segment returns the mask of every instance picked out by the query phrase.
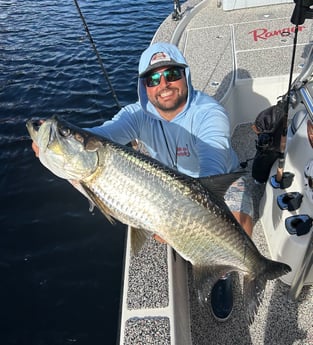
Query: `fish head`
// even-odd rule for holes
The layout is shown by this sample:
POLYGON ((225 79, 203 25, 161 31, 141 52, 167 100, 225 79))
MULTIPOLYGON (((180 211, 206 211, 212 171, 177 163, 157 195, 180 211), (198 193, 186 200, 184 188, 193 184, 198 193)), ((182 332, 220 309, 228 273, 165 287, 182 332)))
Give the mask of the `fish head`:
POLYGON ((41 123, 37 121, 29 120, 26 125, 31 138, 39 148, 39 158, 42 164, 55 174, 61 178, 71 180, 82 180, 93 174, 97 168, 99 163, 98 150, 102 145, 100 140, 90 134, 86 131, 55 116, 41 123))

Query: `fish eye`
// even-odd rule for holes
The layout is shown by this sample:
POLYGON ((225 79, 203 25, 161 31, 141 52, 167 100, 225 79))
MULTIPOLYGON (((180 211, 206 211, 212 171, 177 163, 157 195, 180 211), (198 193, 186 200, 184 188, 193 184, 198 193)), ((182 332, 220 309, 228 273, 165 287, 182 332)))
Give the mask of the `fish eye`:
POLYGON ((71 132, 70 128, 66 127, 60 127, 59 130, 60 135, 62 135, 64 137, 68 137, 71 133, 71 132))

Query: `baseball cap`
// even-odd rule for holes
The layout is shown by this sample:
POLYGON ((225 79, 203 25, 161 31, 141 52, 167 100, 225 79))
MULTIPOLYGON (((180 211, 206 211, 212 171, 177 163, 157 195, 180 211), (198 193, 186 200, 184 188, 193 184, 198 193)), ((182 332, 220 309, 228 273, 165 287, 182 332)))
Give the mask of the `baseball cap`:
POLYGON ((152 71, 161 67, 168 66, 177 66, 182 68, 186 68, 187 66, 186 64, 180 63, 175 60, 169 56, 169 54, 165 52, 158 52, 154 54, 153 54, 147 67, 143 72, 139 74, 140 78, 144 77, 152 71))

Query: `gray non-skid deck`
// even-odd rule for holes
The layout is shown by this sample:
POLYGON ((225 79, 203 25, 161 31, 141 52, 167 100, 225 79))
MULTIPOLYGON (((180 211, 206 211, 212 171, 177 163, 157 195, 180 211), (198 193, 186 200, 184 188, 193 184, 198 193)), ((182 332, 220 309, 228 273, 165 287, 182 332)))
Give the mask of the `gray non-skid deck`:
MULTIPOLYGON (((191 69, 193 83, 195 88, 203 91, 219 99, 223 97, 223 95, 232 84, 233 78, 242 79, 283 75, 289 75, 292 50, 294 25, 289 21, 294 7, 293 3, 228 11, 218 8, 215 0, 201 1, 187 1, 183 9, 184 16, 192 12, 196 13, 186 25, 181 25, 185 17, 183 17, 182 22, 173 22, 170 18, 165 21, 155 35, 154 41, 169 41, 177 45, 184 54, 191 69)), ((294 73, 299 73, 307 53, 308 44, 312 39, 312 23, 308 19, 303 25, 307 30, 299 30, 294 73)))
MULTIPOLYGON (((216 6, 216 0, 203 2, 192 0, 183 4, 182 9, 184 14, 194 12, 193 19, 180 29, 181 22, 173 22, 170 15, 164 22, 154 37, 154 41, 174 41, 184 53, 191 69, 194 87, 202 90, 221 100, 235 78, 242 79, 288 75, 290 67, 293 35, 276 35, 277 30, 282 29, 286 32, 292 28, 290 20, 294 4, 277 5, 225 12, 221 15, 222 9, 216 6), (267 27, 267 38, 254 37, 267 27), (236 64, 232 64, 234 55, 236 64)), ((235 291, 234 310, 230 319, 224 323, 216 322, 208 308, 200 307, 191 284, 189 290, 191 339, 193 345, 226 344, 254 345, 265 344, 279 344, 283 345, 300 344, 313 344, 313 287, 305 286, 297 302, 287 300, 289 286, 278 280, 269 282, 266 288, 264 299, 253 324, 248 326, 242 301, 241 277, 234 273, 235 291)), ((166 245, 160 244, 151 239, 137 257, 130 258, 128 289, 126 293, 126 304, 128 310, 152 309, 157 310, 151 317, 130 317, 123 326, 125 334, 120 344, 173 344, 170 333, 171 325, 168 318, 157 311, 167 307, 169 300, 167 255, 170 255, 166 245)), ((236 127, 231 139, 241 161, 254 156, 255 150, 255 135, 251 129, 251 124, 243 124, 236 127)), ((256 185, 249 176, 249 187, 254 198, 255 210, 255 221, 253 240, 262 253, 269 256, 263 229, 258 217, 258 206, 265 186, 256 185)), ((299 37, 295 73, 299 73, 306 54, 307 45, 311 40, 311 28, 299 37)), ((191 269, 186 262, 187 271, 191 273, 191 269)), ((311 21, 304 24, 311 27, 311 21)))

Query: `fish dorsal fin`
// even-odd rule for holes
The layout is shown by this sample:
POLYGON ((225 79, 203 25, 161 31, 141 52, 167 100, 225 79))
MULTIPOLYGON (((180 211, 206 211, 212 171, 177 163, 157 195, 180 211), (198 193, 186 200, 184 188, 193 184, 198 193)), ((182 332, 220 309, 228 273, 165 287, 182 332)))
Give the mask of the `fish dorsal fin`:
POLYGON ((214 175, 207 177, 203 177, 198 179, 202 186, 204 187, 218 197, 218 198, 223 199, 224 196, 227 190, 232 183, 245 174, 245 172, 234 172, 234 173, 215 175, 214 175))
POLYGON ((139 229, 132 227, 130 229, 131 248, 132 254, 137 255, 142 247, 148 238, 151 237, 151 233, 145 230, 139 229))
POLYGON ((94 194, 86 184, 81 182, 81 186, 84 190, 85 192, 91 200, 99 209, 112 225, 113 223, 114 225, 115 221, 112 217, 112 215, 110 211, 104 203, 94 194))

